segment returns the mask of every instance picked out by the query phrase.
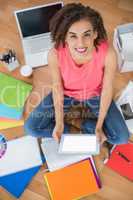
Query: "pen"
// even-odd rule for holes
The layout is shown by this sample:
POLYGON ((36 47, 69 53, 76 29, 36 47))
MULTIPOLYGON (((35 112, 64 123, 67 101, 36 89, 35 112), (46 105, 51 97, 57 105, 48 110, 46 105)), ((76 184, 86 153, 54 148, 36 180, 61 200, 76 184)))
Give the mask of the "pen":
POLYGON ((126 161, 130 163, 131 161, 122 153, 118 151, 116 153, 122 158, 126 161))

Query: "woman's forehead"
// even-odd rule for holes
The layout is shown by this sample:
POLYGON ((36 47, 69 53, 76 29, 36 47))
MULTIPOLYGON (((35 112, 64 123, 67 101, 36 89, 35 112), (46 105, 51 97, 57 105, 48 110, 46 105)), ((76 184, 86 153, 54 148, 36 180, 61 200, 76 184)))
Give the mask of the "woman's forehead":
POLYGON ((93 27, 89 20, 79 20, 81 21, 74 22, 70 27, 68 31, 70 33, 80 33, 78 32, 83 33, 87 31, 92 31, 93 29, 93 27))

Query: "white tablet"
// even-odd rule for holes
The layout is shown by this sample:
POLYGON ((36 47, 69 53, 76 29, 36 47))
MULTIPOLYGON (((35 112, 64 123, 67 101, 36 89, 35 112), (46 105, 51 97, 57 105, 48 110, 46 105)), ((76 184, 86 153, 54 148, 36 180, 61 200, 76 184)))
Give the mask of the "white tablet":
POLYGON ((63 134, 61 138, 60 144, 59 147, 59 153, 64 154, 83 154, 94 155, 99 154, 100 150, 100 146, 98 141, 96 137, 96 135, 92 134, 63 134))

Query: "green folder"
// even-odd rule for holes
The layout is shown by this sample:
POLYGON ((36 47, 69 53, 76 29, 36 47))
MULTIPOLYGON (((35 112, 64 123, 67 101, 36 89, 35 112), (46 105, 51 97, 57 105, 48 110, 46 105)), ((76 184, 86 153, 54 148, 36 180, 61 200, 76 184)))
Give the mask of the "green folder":
POLYGON ((23 81, 16 79, 10 76, 0 72, 0 104, 2 104, 8 107, 12 108, 16 110, 21 110, 24 106, 26 100, 28 96, 32 89, 32 85, 28 84, 23 81))

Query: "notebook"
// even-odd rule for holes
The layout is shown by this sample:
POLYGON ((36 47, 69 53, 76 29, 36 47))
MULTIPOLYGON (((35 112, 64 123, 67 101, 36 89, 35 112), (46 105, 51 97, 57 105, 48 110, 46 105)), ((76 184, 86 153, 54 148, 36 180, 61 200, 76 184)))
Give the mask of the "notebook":
POLYGON ((0 160, 0 175, 1 177, 7 175, 22 171, 33 167, 40 166, 42 163, 39 146, 36 138, 31 136, 25 136, 18 138, 7 142, 7 149, 4 155, 0 160))
POLYGON ((22 110, 24 106, 24 104, 28 96, 32 89, 32 86, 30 84, 23 82, 25 81, 18 80, 10 76, 0 72, 0 106, 1 104, 3 105, 10 108, 16 110, 14 111, 22 112, 22 110))
POLYGON ((5 118, 0 118, 0 130, 4 129, 11 128, 24 125, 24 120, 23 119, 21 120, 17 120, 5 118))
POLYGON ((113 148, 111 155, 109 159, 109 160, 106 161, 106 166, 107 166, 118 173, 122 176, 123 176, 133 181, 133 143, 127 143, 129 144, 124 144, 115 146, 115 148, 113 148))
POLYGON ((56 3, 46 4, 42 4, 44 5, 28 8, 21 10, 15 11, 15 16, 19 32, 20 32, 21 39, 23 47, 25 60, 26 64, 32 67, 32 68, 37 67, 48 64, 47 57, 49 49, 53 46, 51 41, 49 27, 49 23, 51 19, 56 13, 58 11, 62 8, 63 4, 63 2, 54 2, 56 3))
POLYGON ((81 154, 94 155, 99 154, 100 148, 100 146, 95 134, 63 134, 61 137, 61 139, 59 147, 59 153, 62 154, 81 154))
POLYGON ((54 171, 56 170, 64 167, 74 163, 80 161, 89 157, 91 160, 92 158, 92 157, 86 154, 84 155, 83 153, 82 155, 80 154, 75 155, 67 154, 66 155, 60 154, 58 153, 59 143, 57 142, 52 138, 44 138, 43 143, 42 141, 41 147, 45 157, 49 171, 54 171))
POLYGON ((85 196, 93 194, 99 191, 99 186, 95 177, 95 176, 92 165, 90 160, 85 160, 72 165, 71 165, 61 169, 57 170, 53 172, 49 172, 44 175, 45 180, 48 187, 49 192, 52 200, 71 200, 78 199, 85 196))

